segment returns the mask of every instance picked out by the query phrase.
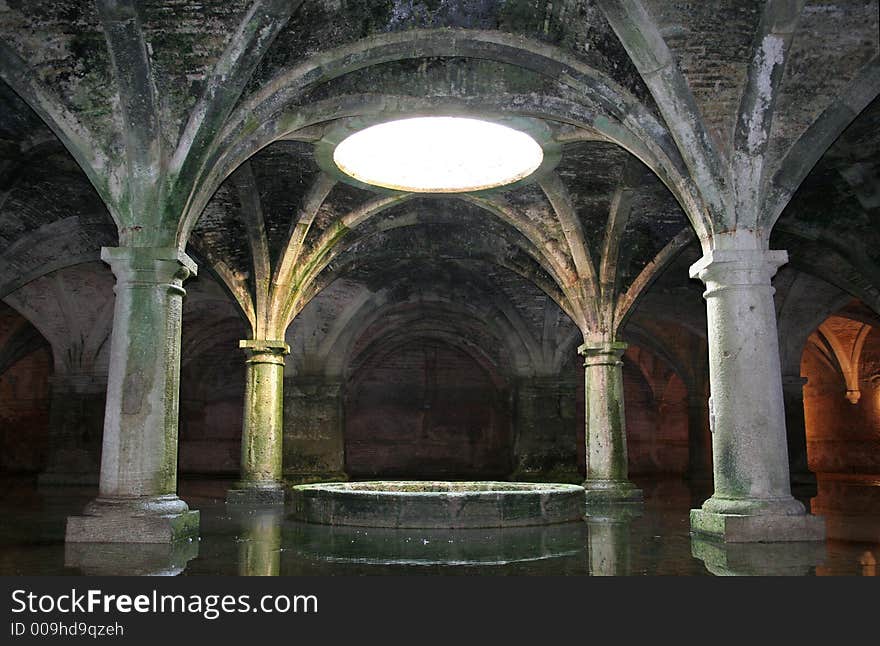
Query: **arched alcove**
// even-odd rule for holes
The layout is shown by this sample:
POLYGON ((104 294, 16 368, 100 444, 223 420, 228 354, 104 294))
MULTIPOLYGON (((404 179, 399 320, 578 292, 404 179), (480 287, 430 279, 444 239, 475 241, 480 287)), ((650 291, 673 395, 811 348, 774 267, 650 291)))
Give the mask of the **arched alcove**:
POLYGON ((804 407, 806 426, 808 459, 811 470, 817 473, 880 474, 880 329, 873 321, 857 318, 846 310, 827 318, 809 338, 802 355, 801 374, 807 379, 804 389, 804 407))

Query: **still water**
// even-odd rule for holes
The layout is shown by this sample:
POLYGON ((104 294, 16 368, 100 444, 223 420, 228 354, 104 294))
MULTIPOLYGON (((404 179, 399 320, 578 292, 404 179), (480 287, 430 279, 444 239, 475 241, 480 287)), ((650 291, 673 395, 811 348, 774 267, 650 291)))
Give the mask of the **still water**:
POLYGON ((827 516, 831 536, 824 543, 727 545, 690 536, 687 511, 707 497, 708 491, 672 479, 638 483, 645 491, 646 504, 576 522, 542 527, 457 530, 401 530, 310 525, 290 520, 283 509, 226 507, 224 499, 228 481, 182 480, 179 495, 201 513, 201 538, 175 545, 64 545, 65 517, 79 513, 96 492, 85 489, 36 489, 31 481, 17 479, 0 481, 0 575, 360 575, 610 575, 614 576, 675 575, 876 575, 880 545, 880 510, 865 510, 860 515, 827 516))

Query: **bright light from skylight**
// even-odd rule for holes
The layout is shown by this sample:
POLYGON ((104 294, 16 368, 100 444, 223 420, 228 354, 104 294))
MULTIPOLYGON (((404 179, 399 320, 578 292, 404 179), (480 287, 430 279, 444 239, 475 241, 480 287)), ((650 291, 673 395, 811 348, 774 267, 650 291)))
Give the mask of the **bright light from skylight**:
POLYGON ((417 117, 388 122, 368 127, 349 136, 336 147, 332 157, 340 170, 362 182, 386 188, 410 192, 457 193, 491 188, 515 182, 531 174, 541 165, 543 158, 542 147, 528 134, 496 123, 461 117, 417 117))

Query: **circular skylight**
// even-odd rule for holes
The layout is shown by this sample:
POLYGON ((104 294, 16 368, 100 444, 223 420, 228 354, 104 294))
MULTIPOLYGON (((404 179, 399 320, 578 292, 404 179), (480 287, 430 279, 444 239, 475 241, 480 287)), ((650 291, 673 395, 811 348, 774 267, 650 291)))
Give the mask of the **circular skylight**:
POLYGON ((509 184, 528 176, 541 165, 543 158, 542 147, 528 134, 497 123, 468 118, 439 116, 409 118, 378 124, 359 131, 344 139, 334 150, 333 159, 340 170, 361 182, 386 188, 410 192, 453 193, 481 190, 509 184))

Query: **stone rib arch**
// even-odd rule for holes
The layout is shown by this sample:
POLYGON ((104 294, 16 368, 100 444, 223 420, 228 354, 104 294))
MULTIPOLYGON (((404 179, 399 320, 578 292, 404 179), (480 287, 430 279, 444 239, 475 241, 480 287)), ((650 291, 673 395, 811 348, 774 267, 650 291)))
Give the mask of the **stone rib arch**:
MULTIPOLYGON (((475 114, 500 113, 538 118, 584 129, 584 133, 595 132, 590 137, 612 142, 635 156, 651 169, 684 207, 685 214, 700 211, 693 184, 683 169, 661 151, 654 150, 628 133, 623 126, 605 118, 597 111, 561 98, 527 95, 482 96, 474 100, 450 99, 429 99, 391 95, 359 94, 327 99, 297 108, 295 113, 287 114, 258 127, 245 138, 228 143, 222 154, 212 158, 210 177, 190 210, 191 214, 200 213, 215 189, 242 163, 273 142, 283 140, 314 142, 322 135, 314 129, 336 119, 355 116, 435 112, 442 106, 455 111, 475 114)), ((181 232, 189 231, 196 221, 188 220, 181 232)), ((691 224, 700 235, 705 227, 692 221, 691 224)), ((570 134, 560 138, 560 143, 574 140, 570 134)))
MULTIPOLYGON (((321 287, 312 287, 323 271, 327 269, 344 251, 357 245, 363 238, 356 238, 348 242, 342 242, 338 243, 327 251, 320 260, 320 264, 315 262, 315 256, 320 254, 320 244, 315 246, 319 248, 309 255, 305 264, 313 267, 309 275, 299 280, 299 292, 293 296, 296 300, 289 301, 287 308, 287 319, 288 323, 293 320, 297 313, 320 291, 321 287)), ((544 255, 535 251, 527 250, 536 262, 554 281, 557 286, 564 295, 564 283, 555 276, 554 272, 548 270, 547 266, 538 259, 544 255)), ((370 217, 393 205, 377 199, 377 209, 367 209, 368 215, 358 219, 357 224, 363 224, 370 217)), ((563 301, 560 306, 571 317, 571 308, 563 301)), ((332 231, 325 235, 325 239, 332 240, 337 236, 332 231)), ((410 226, 410 222, 402 222, 397 228, 410 226)), ((478 202, 476 205, 487 210, 483 205, 488 202, 478 202)), ((552 298, 558 298, 557 293, 547 293, 552 298)), ((527 236, 523 236, 525 240, 531 242, 527 236)), ((488 211, 497 215, 496 211, 488 211)), ((403 201, 402 197, 397 202, 403 201)), ((541 248, 535 245, 535 249, 541 248)))
MULTIPOLYGON (((99 153, 89 142, 95 140, 94 134, 70 111, 54 93, 38 80, 39 76, 10 46, 0 40, 0 79, 4 82, 30 107, 58 138, 64 147, 74 158, 106 204, 112 204, 112 195, 107 178, 101 172, 109 166, 109 161, 106 156, 99 153)), ((121 222, 111 208, 110 212, 118 227, 121 222)))
POLYGON ((854 338, 848 341, 839 337, 834 327, 829 324, 830 318, 817 327, 818 340, 814 339, 812 343, 819 351, 823 359, 838 372, 844 381, 847 400, 852 404, 857 404, 861 396, 860 380, 861 360, 862 349, 868 336, 874 329, 871 325, 853 321, 851 326, 857 326, 854 338))
POLYGON ((880 94, 880 57, 875 57, 848 85, 845 92, 820 115, 789 149, 784 159, 780 161, 772 179, 770 189, 766 194, 762 208, 763 218, 761 223, 768 231, 773 229, 793 195, 812 169, 838 138, 880 94))
MULTIPOLYGON (((411 30, 371 38, 327 52, 290 70, 281 72, 258 93, 244 102, 230 119, 220 138, 224 143, 216 145, 205 168, 212 169, 222 165, 220 158, 231 146, 233 137, 243 132, 248 136, 274 118, 288 122, 288 132, 308 125, 288 116, 276 115, 277 111, 306 87, 351 71, 392 60, 430 56, 470 56, 514 64, 557 79, 578 91, 605 116, 595 124, 608 137, 638 155, 647 147, 654 159, 665 159, 681 182, 676 182, 684 191, 673 189, 677 196, 691 207, 684 210, 690 217, 701 212, 694 193, 684 175, 678 151, 663 124, 644 106, 614 81, 555 47, 520 37, 476 30, 411 30), (374 46, 376 39, 383 42, 374 46)), ((263 140, 238 160, 238 164, 268 143, 284 136, 283 130, 263 135, 263 140)), ((204 181, 205 192, 210 194, 236 165, 235 163, 218 177, 204 181)), ((190 196, 190 218, 196 217, 204 197, 190 196)), ((701 238, 706 233, 705 224, 700 218, 691 221, 701 238)), ((184 240, 193 223, 184 222, 178 235, 184 240)), ((651 158, 642 160, 656 169, 651 158)))

